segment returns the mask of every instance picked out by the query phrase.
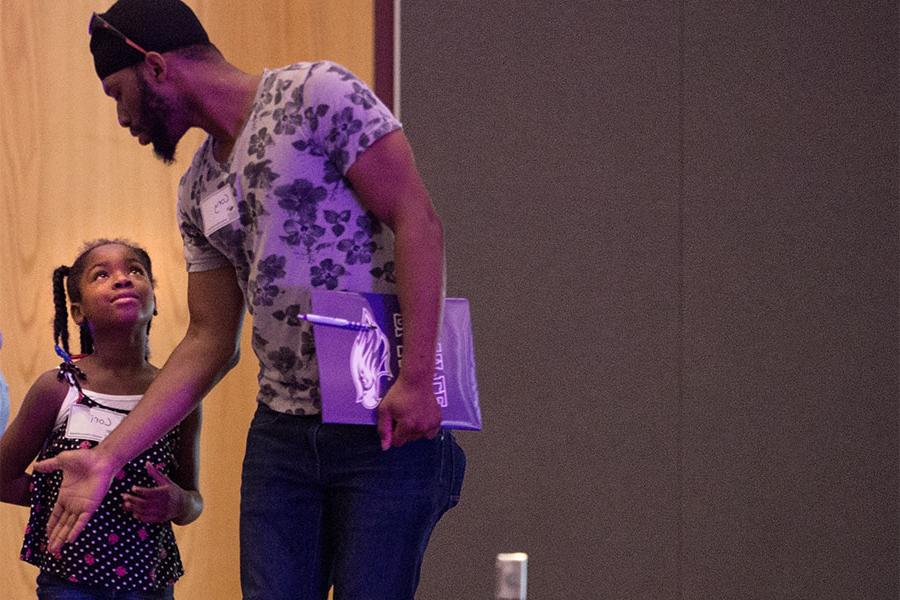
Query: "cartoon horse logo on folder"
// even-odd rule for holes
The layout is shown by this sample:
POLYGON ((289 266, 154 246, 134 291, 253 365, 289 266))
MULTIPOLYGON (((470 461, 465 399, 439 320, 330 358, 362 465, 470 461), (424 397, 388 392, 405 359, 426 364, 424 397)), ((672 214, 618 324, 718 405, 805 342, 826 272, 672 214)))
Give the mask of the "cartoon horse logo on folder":
POLYGON ((383 396, 382 390, 387 388, 381 381, 385 378, 391 380, 395 378, 390 366, 390 345, 387 337, 375 321, 367 308, 363 307, 360 322, 371 327, 359 331, 353 343, 350 353, 350 365, 352 377, 356 393, 356 403, 361 403, 365 409, 375 409, 383 396))

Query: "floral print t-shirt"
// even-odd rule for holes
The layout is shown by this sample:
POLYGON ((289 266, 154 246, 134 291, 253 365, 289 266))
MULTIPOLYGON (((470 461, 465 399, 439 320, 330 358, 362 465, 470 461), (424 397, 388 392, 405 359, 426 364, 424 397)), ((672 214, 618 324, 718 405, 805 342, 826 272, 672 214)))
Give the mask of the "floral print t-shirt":
POLYGON ((178 218, 189 273, 233 265, 253 320, 252 345, 260 363, 258 400, 276 411, 293 414, 316 414, 320 412, 318 373, 311 326, 296 316, 309 310, 311 288, 368 292, 395 293, 393 234, 361 205, 345 176, 358 157, 379 138, 401 127, 399 122, 359 79, 339 65, 329 62, 299 63, 264 72, 247 122, 224 165, 214 158, 212 137, 205 139, 179 185, 178 218))
MULTIPOLYGON (((174 450, 178 435, 178 426, 129 463, 114 477, 110 488, 99 507, 79 537, 73 542, 64 545, 59 555, 55 556, 47 551, 47 524, 58 495, 63 475, 61 471, 46 474, 33 472, 31 484, 31 509, 20 558, 39 567, 41 571, 72 583, 116 591, 151 591, 171 586, 184 572, 171 523, 157 524, 141 522, 124 509, 121 494, 129 491, 133 486, 154 487, 155 483, 146 470, 145 464, 150 461, 165 475, 171 477, 175 466, 174 450)), ((77 403, 127 414, 140 400, 141 396, 108 395, 71 386, 61 406, 52 433, 37 459, 44 460, 65 451, 97 446, 96 441, 66 437, 69 410, 77 403)))

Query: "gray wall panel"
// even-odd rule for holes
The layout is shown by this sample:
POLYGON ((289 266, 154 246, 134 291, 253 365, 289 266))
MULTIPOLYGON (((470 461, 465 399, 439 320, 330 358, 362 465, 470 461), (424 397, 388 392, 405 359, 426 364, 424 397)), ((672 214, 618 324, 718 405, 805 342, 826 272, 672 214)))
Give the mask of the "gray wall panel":
POLYGON ((803 2, 764 8, 760 5, 687 3, 685 18, 685 424, 685 551, 686 598, 897 598, 897 118, 897 8, 889 3, 848 4, 803 2))
POLYGON ((530 3, 510 2, 405 2, 402 11, 402 116, 423 173, 448 230, 448 293, 471 298, 485 431, 461 436, 471 462, 461 506, 444 517, 430 548, 419 598, 491 598, 494 584, 493 560, 496 552, 522 550, 531 555, 530 597, 594 598, 620 596, 625 589, 634 597, 674 598, 678 523, 676 421, 677 205, 671 193, 677 186, 677 10, 664 3, 648 4, 640 12, 624 7, 595 11, 593 2, 530 3))
POLYGON ((897 5, 890 2, 843 5, 684 2, 403 2, 402 6, 402 116, 421 169, 447 229, 448 292, 471 298, 485 431, 459 435, 471 461, 461 504, 440 522, 426 559, 419 599, 492 597, 496 552, 530 552, 530 598, 897 598, 898 559, 898 304, 897 5))

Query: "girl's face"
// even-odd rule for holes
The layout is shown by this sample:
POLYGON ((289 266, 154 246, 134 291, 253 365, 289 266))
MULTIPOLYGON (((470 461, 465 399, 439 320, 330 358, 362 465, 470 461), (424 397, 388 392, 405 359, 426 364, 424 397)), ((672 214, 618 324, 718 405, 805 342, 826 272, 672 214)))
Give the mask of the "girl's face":
POLYGON ((128 247, 117 243, 109 243, 92 249, 86 258, 85 268, 78 282, 82 300, 71 304, 71 313, 74 321, 80 325, 86 320, 93 329, 106 325, 113 326, 145 324, 151 319, 155 308, 155 298, 151 281, 146 268, 134 251, 128 247))

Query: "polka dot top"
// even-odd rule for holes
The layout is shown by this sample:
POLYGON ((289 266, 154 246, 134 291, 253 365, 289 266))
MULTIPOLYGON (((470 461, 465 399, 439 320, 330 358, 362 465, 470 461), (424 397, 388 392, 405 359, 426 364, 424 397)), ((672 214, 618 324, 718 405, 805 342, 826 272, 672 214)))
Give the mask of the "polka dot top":
MULTIPOLYGON (((115 477, 99 508, 76 541, 64 546, 59 557, 47 553, 47 523, 58 494, 62 478, 60 470, 49 474, 33 473, 31 485, 31 510, 20 558, 37 566, 44 572, 74 583, 121 591, 151 591, 172 585, 184 572, 171 524, 154 524, 141 522, 124 510, 121 494, 135 486, 152 487, 156 485, 143 466, 149 461, 156 465, 160 472, 171 477, 175 465, 174 450, 179 430, 177 426, 137 458, 126 465, 115 477)), ((142 396, 115 396, 85 390, 81 393, 72 385, 61 407, 54 429, 39 456, 40 460, 52 457, 63 451, 97 446, 97 441, 65 438, 68 415, 72 404, 80 403, 126 414, 137 404, 142 396)))

